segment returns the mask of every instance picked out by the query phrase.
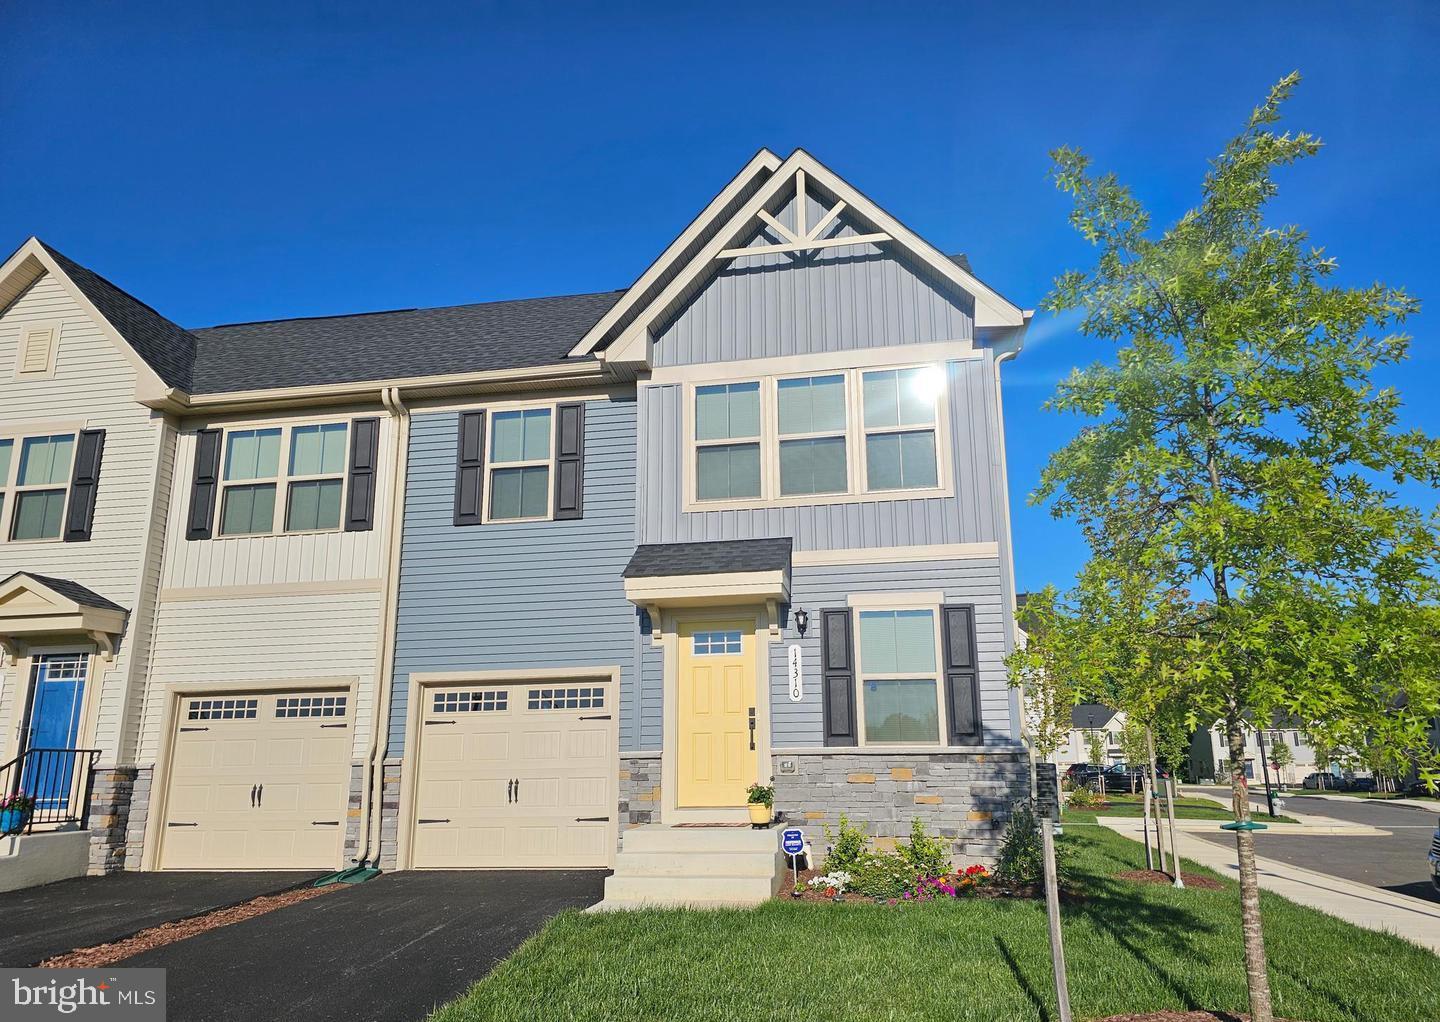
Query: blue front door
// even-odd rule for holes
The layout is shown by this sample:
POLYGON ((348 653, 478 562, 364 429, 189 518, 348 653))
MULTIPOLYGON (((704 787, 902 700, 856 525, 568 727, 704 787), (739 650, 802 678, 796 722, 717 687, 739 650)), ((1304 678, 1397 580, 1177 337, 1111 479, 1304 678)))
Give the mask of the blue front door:
POLYGON ((41 655, 35 659, 32 675, 31 709, 27 748, 33 751, 27 760, 21 790, 37 799, 37 809, 68 809, 75 776, 75 754, 47 751, 74 749, 77 744, 83 707, 88 656, 81 654, 41 655))

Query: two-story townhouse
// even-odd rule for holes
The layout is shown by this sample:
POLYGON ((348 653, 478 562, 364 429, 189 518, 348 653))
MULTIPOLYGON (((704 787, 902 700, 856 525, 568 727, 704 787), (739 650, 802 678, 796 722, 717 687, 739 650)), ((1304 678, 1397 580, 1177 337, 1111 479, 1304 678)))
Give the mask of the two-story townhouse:
MULTIPOLYGON (((171 358, 177 375, 149 381, 132 403, 154 432, 153 469, 128 501, 146 510, 146 545, 123 554, 144 584, 112 605, 102 586, 83 614, 131 613, 110 638, 89 628, 98 656, 129 654, 125 689, 110 701, 115 737, 101 757, 127 787, 105 816, 106 863, 145 868, 336 866, 357 862, 403 867, 609 866, 624 828, 647 824, 729 825, 744 817, 747 786, 772 782, 787 818, 833 824, 841 812, 891 841, 918 815, 965 854, 992 854, 1003 817, 1025 786, 1018 707, 1001 662, 1014 641, 1014 599, 999 384, 1000 363, 1017 353, 1029 317, 801 150, 783 160, 762 150, 624 292, 183 330, 72 263, 72 274, 102 283, 135 339, 116 348, 140 367, 171 358)), ((79 594, 95 568, 83 556, 67 576, 46 563, 19 565, 79 594)), ((10 703, 39 676, 29 663, 5 688, 10 703)), ((14 659, 33 645, 2 618, 14 659)), ((77 466, 73 494, 96 489, 77 466)))

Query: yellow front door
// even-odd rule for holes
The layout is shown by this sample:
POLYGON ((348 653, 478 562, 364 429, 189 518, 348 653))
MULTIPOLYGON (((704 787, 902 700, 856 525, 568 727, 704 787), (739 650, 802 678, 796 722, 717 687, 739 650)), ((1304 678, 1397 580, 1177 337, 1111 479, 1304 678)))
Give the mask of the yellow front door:
POLYGON ((677 804, 681 807, 744 807, 748 787, 757 780, 758 756, 752 745, 750 718, 756 706, 755 640, 753 622, 709 622, 684 625, 679 629, 678 725, 679 743, 677 804))

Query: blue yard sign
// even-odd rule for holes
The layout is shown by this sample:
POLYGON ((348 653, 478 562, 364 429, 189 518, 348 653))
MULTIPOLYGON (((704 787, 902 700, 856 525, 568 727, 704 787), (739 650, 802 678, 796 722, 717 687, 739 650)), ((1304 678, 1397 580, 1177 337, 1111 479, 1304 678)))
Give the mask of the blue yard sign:
POLYGON ((786 828, 781 833, 781 845, 784 852, 789 855, 798 855, 803 851, 804 847, 803 831, 798 828, 786 828))

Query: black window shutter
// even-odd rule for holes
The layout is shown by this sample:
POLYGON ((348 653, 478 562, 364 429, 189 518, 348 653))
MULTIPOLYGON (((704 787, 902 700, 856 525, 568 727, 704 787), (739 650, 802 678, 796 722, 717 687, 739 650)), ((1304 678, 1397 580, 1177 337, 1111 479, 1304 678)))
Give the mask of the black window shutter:
POLYGON ((578 519, 583 518, 584 403, 557 405, 558 434, 553 518, 557 520, 578 519))
POLYGON ((456 484, 453 524, 457 526, 479 525, 482 521, 484 478, 485 412, 461 412, 459 419, 456 484))
POLYGON ((105 430, 84 430, 79 433, 74 463, 63 538, 65 542, 89 541, 91 535, 105 436, 105 430))
POLYGON ((373 530, 380 420, 376 418, 355 419, 351 424, 351 434, 348 499, 344 529, 348 532, 373 530))
POLYGON ((204 429, 197 432, 189 511, 186 536, 187 540, 211 539, 217 497, 222 431, 218 429, 204 429))
POLYGON ((828 746, 854 746, 858 744, 855 708, 856 701, 851 612, 847 608, 821 611, 824 744, 828 746))
POLYGON ((942 632, 947 714, 949 719, 949 743, 955 745, 983 744, 978 679, 978 657, 976 642, 974 608, 969 605, 948 605, 941 608, 943 624, 942 632))

